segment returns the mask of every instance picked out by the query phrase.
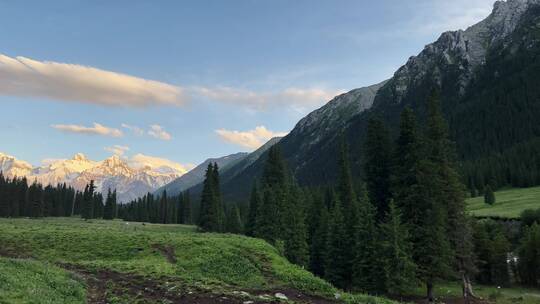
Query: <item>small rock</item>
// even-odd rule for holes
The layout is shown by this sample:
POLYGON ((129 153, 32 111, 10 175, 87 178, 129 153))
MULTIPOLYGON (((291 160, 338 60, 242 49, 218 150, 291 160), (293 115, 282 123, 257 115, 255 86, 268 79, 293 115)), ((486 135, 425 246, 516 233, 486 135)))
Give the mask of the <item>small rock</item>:
POLYGON ((255 302, 251 301, 244 301, 243 304, 252 304, 255 302))
POLYGON ((337 293, 334 294, 335 299, 340 299, 341 298, 341 294, 337 293))
POLYGON ((281 293, 276 293, 274 296, 279 299, 286 300, 288 300, 287 296, 285 294, 281 293))

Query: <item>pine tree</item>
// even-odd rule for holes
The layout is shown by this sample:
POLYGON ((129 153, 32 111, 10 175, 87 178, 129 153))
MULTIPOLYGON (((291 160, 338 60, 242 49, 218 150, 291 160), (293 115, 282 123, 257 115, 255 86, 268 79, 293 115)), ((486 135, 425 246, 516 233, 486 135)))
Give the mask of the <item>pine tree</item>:
POLYGON ((261 195, 259 191, 256 183, 254 183, 251 193, 250 200, 248 218, 246 224, 245 230, 247 236, 255 236, 255 233, 257 225, 257 220, 260 216, 260 210, 262 203, 261 195))
POLYGON ((341 204, 337 201, 332 209, 330 216, 328 227, 328 234, 326 238, 327 242, 326 247, 325 263, 324 267, 325 271, 324 275, 327 280, 337 287, 344 288, 349 285, 348 279, 350 270, 348 267, 346 259, 347 257, 347 253, 351 248, 347 248, 348 242, 344 222, 344 217, 343 217, 341 204))
POLYGON ((219 185, 215 185, 216 182, 219 182, 217 170, 211 162, 207 168, 201 196, 201 208, 200 213, 199 226, 203 231, 218 232, 223 231, 223 223, 222 206, 220 200, 220 194, 218 193, 219 185))
POLYGON ((321 277, 324 277, 324 272, 325 254, 328 230, 328 219, 329 221, 328 209, 322 197, 314 196, 309 213, 309 219, 307 222, 309 226, 308 233, 309 237, 310 255, 310 264, 309 268, 311 272, 321 277))
POLYGON ((113 209, 112 194, 110 189, 109 187, 107 194, 105 202, 105 206, 104 211, 103 218, 108 220, 113 219, 113 209))
POLYGON ((364 169, 369 196, 377 211, 376 216, 377 220, 381 221, 384 217, 388 209, 388 202, 391 197, 390 186, 391 146, 389 133, 385 125, 380 119, 373 118, 368 121, 367 134, 365 144, 365 154, 364 169))
POLYGON ((309 248, 307 242, 307 228, 305 224, 305 218, 302 201, 301 192, 297 189, 290 194, 289 202, 293 203, 286 214, 285 212, 287 229, 286 228, 285 249, 285 255, 290 262, 302 266, 307 267, 309 263, 309 248))
POLYGON ((489 184, 485 186, 484 191, 484 200, 485 204, 491 205, 495 204, 496 198, 495 200, 495 195, 490 185, 489 184))
POLYGON ((380 248, 378 236, 378 231, 376 221, 376 209, 367 198, 366 191, 362 189, 359 207, 359 212, 358 221, 356 225, 355 247, 354 248, 355 255, 352 266, 352 283, 354 289, 373 294, 381 292, 384 287, 380 257, 380 248))
POLYGON ((86 220, 92 218, 94 213, 94 198, 93 200, 95 188, 93 179, 92 181, 91 179, 90 184, 86 185, 83 195, 81 203, 81 217, 86 220))
POLYGON ((227 215, 226 223, 225 227, 225 231, 231 233, 237 234, 241 234, 243 231, 243 225, 238 206, 234 203, 229 209, 227 215))
POLYGON ((408 230, 402 221, 400 211, 392 201, 389 206, 389 210, 385 222, 381 224, 380 228, 381 234, 381 248, 382 266, 384 275, 385 291, 391 294, 402 294, 416 287, 416 266, 412 257, 412 243, 410 242, 408 230))
POLYGON ((183 207, 184 223, 190 225, 194 223, 193 218, 191 200, 189 190, 187 190, 182 194, 183 198, 183 207))

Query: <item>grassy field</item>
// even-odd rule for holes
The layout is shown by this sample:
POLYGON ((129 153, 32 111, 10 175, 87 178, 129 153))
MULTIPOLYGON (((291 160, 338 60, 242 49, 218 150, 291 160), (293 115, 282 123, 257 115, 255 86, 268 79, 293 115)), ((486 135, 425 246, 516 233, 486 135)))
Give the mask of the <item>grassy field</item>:
MULTIPOLYGON (((540 290, 521 288, 499 288, 492 286, 474 285, 474 291, 477 296, 491 303, 498 304, 540 304, 540 290)), ((441 297, 453 297, 457 298, 461 297, 462 292, 461 285, 457 283, 441 283, 436 285, 435 290, 435 294, 441 297)), ((424 296, 425 289, 419 289, 415 291, 414 295, 419 296, 424 296)))
POLYGON ((0 258, 0 303, 82 303, 86 297, 86 292, 82 283, 74 278, 72 274, 60 268, 47 263, 43 263, 31 260, 0 258))
POLYGON ((484 197, 478 197, 467 199, 468 209, 470 213, 476 216, 494 216, 506 218, 517 218, 523 210, 530 209, 536 209, 540 208, 540 187, 532 187, 530 188, 519 188, 502 190, 495 192, 496 199, 496 203, 491 206, 484 203, 484 197))
POLYGON ((341 293, 325 281, 300 268, 289 263, 279 255, 275 248, 261 240, 236 235, 197 233, 192 226, 146 224, 96 220, 88 222, 73 218, 48 218, 44 219, 0 219, 0 256, 13 258, 0 260, 0 286, 7 282, 12 286, 5 299, 0 297, 0 303, 52 303, 44 297, 34 298, 26 289, 43 290, 49 299, 65 299, 63 303, 84 303, 81 299, 85 293, 89 303, 105 301, 112 303, 242 303, 246 300, 262 303, 275 300, 275 293, 282 292, 289 298, 289 303, 335 303, 335 294, 339 292, 340 300, 349 303, 392 303, 388 300, 361 295, 353 295, 341 293), (28 298, 18 301, 26 293, 28 298), (80 288, 83 281, 86 290, 80 288))

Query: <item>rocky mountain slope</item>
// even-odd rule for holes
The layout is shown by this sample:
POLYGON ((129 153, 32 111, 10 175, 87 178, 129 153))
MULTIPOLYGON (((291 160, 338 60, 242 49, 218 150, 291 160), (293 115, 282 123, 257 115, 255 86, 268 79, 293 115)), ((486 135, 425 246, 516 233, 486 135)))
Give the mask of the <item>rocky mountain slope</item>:
MULTIPOLYGON (((413 108, 421 120, 425 111, 425 101, 434 88, 439 91, 444 114, 449 121, 451 134, 456 142, 460 159, 464 161, 473 160, 477 163, 505 152, 518 144, 526 144, 540 135, 540 79, 540 0, 510 0, 496 2, 492 12, 487 18, 465 30, 444 32, 438 40, 426 46, 421 53, 412 57, 388 80, 370 87, 353 90, 337 97, 299 122, 296 126, 279 144, 290 168, 300 185, 314 185, 330 183, 336 178, 337 135, 343 134, 348 141, 354 175, 358 178, 362 177, 363 145, 367 121, 372 117, 378 117, 384 120, 394 134, 396 134, 399 114, 406 105, 413 108)), ((252 180, 260 176, 265 158, 261 158, 222 185, 224 198, 228 200, 244 200, 248 198, 252 180)), ((531 158, 521 165, 525 167, 536 164, 539 160, 531 158)), ((470 174, 488 175, 482 178, 480 184, 489 177, 489 172, 474 172, 470 174)))
POLYGON ((164 162, 159 159, 139 154, 129 160, 123 159, 117 156, 112 156, 102 161, 94 161, 90 160, 80 153, 67 160, 57 160, 43 166, 35 167, 24 161, 19 160, 12 156, 0 153, 0 170, 6 177, 26 176, 29 182, 36 181, 45 185, 55 185, 59 183, 66 183, 80 190, 84 189, 85 185, 93 179, 99 192, 106 192, 109 188, 117 190, 119 202, 125 202, 153 191, 186 173, 186 169, 164 162))

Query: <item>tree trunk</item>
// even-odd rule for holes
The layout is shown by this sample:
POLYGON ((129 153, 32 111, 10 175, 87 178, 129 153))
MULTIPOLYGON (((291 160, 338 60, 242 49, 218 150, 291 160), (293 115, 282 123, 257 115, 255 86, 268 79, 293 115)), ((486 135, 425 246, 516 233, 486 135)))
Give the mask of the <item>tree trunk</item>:
POLYGON ((462 287, 464 302, 467 304, 469 303, 471 299, 476 297, 474 294, 471 281, 467 274, 463 273, 462 276, 462 287))
POLYGON ((427 294, 427 300, 431 303, 435 302, 434 301, 433 290, 433 283, 431 281, 427 281, 429 282, 426 282, 427 294))

